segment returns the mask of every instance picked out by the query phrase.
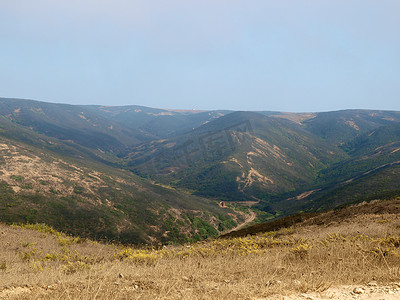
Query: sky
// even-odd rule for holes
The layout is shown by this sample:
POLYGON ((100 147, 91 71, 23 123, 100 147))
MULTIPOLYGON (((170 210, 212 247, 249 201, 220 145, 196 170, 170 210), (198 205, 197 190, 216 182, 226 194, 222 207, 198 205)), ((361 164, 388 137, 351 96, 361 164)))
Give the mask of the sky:
POLYGON ((258 110, 301 112, 325 111, 354 108, 400 110, 400 1, 392 0, 198 0, 0 0, 0 97, 22 98, 58 103, 116 105, 141 105, 160 108, 258 110))

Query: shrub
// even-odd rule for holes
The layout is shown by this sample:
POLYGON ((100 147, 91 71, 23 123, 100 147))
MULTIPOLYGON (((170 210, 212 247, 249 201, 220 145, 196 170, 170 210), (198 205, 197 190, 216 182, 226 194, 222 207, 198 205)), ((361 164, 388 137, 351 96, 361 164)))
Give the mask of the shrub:
POLYGON ((74 262, 67 262, 66 266, 65 264, 64 267, 64 273, 68 275, 71 274, 76 273, 76 272, 90 269, 90 265, 82 261, 76 261, 74 262))
POLYGON ((303 244, 300 244, 296 247, 290 249, 290 253, 294 255, 297 258, 302 259, 306 258, 309 254, 310 250, 312 249, 312 245, 310 245, 306 243, 301 243, 303 244))
POLYGON ((73 192, 77 194, 82 194, 85 190, 84 188, 79 186, 75 186, 73 192))
POLYGON ((23 176, 17 175, 11 175, 10 178, 16 181, 22 181, 24 179, 23 176))

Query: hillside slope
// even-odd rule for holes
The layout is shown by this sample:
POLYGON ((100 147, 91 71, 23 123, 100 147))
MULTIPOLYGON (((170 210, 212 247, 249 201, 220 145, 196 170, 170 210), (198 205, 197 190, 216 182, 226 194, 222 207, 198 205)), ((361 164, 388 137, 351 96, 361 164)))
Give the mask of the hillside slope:
POLYGON ((302 122, 303 126, 309 131, 326 140, 337 145, 345 143, 360 135, 370 132, 377 128, 395 123, 400 122, 400 112, 396 111, 368 110, 346 110, 327 112, 316 113, 314 116, 302 122))
POLYGON ((242 200, 254 198, 268 199, 269 195, 290 191, 312 183, 316 176, 317 172, 330 164, 346 157, 345 153, 336 147, 332 146, 290 121, 284 119, 265 116, 257 113, 243 112, 235 112, 208 123, 184 135, 169 139, 156 141, 134 147, 128 156, 129 160, 128 166, 138 174, 151 177, 178 187, 191 190, 200 195, 215 197, 226 200, 242 200))
POLYGON ((220 208, 215 201, 193 196, 174 190, 155 185, 128 172, 92 159, 83 152, 76 150, 75 155, 62 154, 70 147, 60 142, 31 132, 31 138, 40 141, 35 145, 0 136, 0 220, 7 223, 22 222, 40 222, 54 226, 58 229, 82 236, 88 236, 98 239, 104 238, 133 243, 183 242, 189 240, 196 240, 214 235, 237 224, 232 217, 236 213, 226 208, 220 208), (56 151, 48 150, 54 146, 56 151))
MULTIPOLYGON (((317 191, 297 203, 303 205, 304 210, 311 210, 331 208, 341 205, 379 198, 387 199, 400 195, 400 124, 391 124, 393 125, 383 126, 363 135, 361 135, 348 143, 344 144, 342 148, 346 149, 351 158, 340 162, 320 172, 317 186, 315 188, 317 191)), ((282 207, 288 204, 282 203, 282 207)))
POLYGON ((87 109, 91 110, 92 112, 119 124, 132 130, 136 130, 146 132, 154 139, 159 139, 166 138, 182 134, 231 112, 226 110, 207 111, 185 110, 159 109, 133 105, 125 106, 94 106, 83 106, 87 109))
MULTIPOLYGON (((332 143, 338 143, 339 148, 347 154, 347 159, 346 157, 337 162, 333 162, 319 171, 313 183, 291 192, 275 196, 266 204, 261 204, 261 208, 270 211, 278 211, 284 215, 291 214, 302 211, 311 211, 322 210, 352 203, 360 202, 377 198, 388 198, 400 195, 398 167, 400 160, 400 124, 398 120, 398 112, 382 111, 369 111, 353 110, 316 114, 317 124, 316 128, 323 130, 329 128, 331 136, 321 136, 332 143), (325 120, 322 116, 326 116, 325 120), (348 130, 351 126, 352 130, 348 130)), ((305 124, 307 130, 314 118, 309 118, 300 124, 305 124)))
POLYGON ((400 292, 398 273, 400 241, 400 200, 393 199, 389 201, 376 201, 329 212, 316 214, 274 228, 266 226, 250 232, 243 230, 234 236, 183 245, 154 249, 95 243, 91 241, 69 236, 42 225, 20 227, 0 225, 0 299, 56 299, 68 296, 72 299, 130 299, 134 298, 149 299, 228 299, 294 299, 398 299, 400 292))
POLYGON ((127 127, 96 114, 83 106, 62 104, 49 103, 29 100, 0 98, 0 116, 14 123, 39 133, 65 141, 71 141, 79 145, 94 149, 100 149, 106 151, 118 151, 129 145, 136 144, 141 142, 150 140, 151 136, 146 132, 138 130, 132 130, 127 127))
POLYGON ((137 106, 66 105, 27 100, 0 98, 0 137, 5 145, 0 160, 3 165, 3 220, 21 222, 51 220, 53 226, 72 232, 84 231, 87 236, 91 231, 97 237, 108 237, 136 241, 182 241, 214 235, 238 222, 237 213, 216 206, 219 201, 258 202, 253 208, 258 214, 258 220, 280 217, 303 211, 312 212, 379 197, 385 198, 399 195, 400 129, 400 112, 390 111, 352 110, 318 113, 307 113, 204 111, 159 109, 137 106), (97 181, 90 177, 93 172, 103 174, 97 181), (39 176, 54 169, 46 181, 39 176), (91 226, 78 225, 77 218, 91 226), (18 205, 10 204, 5 199, 14 199, 18 205), (56 221, 55 215, 64 213, 63 217, 56 221), (84 214, 93 216, 85 220, 84 214))

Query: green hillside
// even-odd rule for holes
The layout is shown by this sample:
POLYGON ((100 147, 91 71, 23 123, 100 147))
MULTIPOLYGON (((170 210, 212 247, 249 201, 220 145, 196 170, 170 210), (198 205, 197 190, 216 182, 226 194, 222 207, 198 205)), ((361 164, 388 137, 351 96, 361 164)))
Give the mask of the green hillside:
POLYGON ((313 193, 302 193, 307 196, 297 200, 296 197, 289 197, 278 199, 274 204, 274 208, 291 213, 304 210, 309 211, 321 210, 331 208, 356 202, 361 202, 367 200, 391 198, 400 195, 399 167, 400 163, 400 124, 391 124, 393 125, 383 126, 373 131, 359 136, 343 145, 342 148, 348 150, 349 158, 334 164, 320 171, 314 185, 307 188, 313 193))
POLYGON ((250 203, 259 220, 281 217, 304 211, 313 212, 371 199, 399 196, 400 144, 400 112, 390 111, 350 110, 319 113, 248 112, 175 110, 131 106, 65 105, 28 100, 0 98, 0 196, 1 222, 44 222, 61 230, 98 239, 105 238, 131 243, 164 243, 197 240, 216 235, 235 226, 249 217, 240 208, 230 209, 239 203, 250 203), (223 208, 218 205, 220 200, 236 203, 223 208))
POLYGON ((118 151, 127 146, 150 140, 150 136, 144 132, 137 130, 132 130, 108 119, 96 114, 82 106, 48 103, 30 100, 10 99, 0 98, 0 116, 9 120, 14 123, 39 133, 65 141, 71 141, 79 145, 94 149, 98 149, 106 151, 118 151))
POLYGON ((76 235, 87 236, 98 239, 110 239, 130 243, 155 243, 180 242, 203 239, 233 227, 242 220, 241 216, 228 208, 220 208, 216 201, 194 196, 169 188, 154 184, 127 171, 112 166, 111 160, 118 160, 105 153, 91 149, 72 141, 65 141, 38 133, 30 128, 19 124, 7 117, 0 117, 0 221, 11 223, 45 223, 59 229, 76 235))
POLYGON ((389 125, 400 121, 400 112, 394 111, 361 110, 341 110, 343 111, 338 111, 318 113, 314 117, 304 121, 303 124, 307 130, 328 141, 337 144, 342 144, 354 139, 356 137, 364 134, 382 126, 389 125))
POLYGON ((298 188, 312 183, 315 179, 318 171, 332 163, 348 157, 343 151, 336 147, 330 145, 321 139, 306 131, 296 124, 284 119, 265 116, 257 113, 243 112, 235 112, 200 127, 187 134, 166 140, 156 141, 133 148, 128 157, 131 161, 127 164, 132 170, 143 176, 148 175, 152 178, 182 188, 188 189, 199 195, 219 198, 226 200, 269 199, 270 195, 294 190, 298 188))
POLYGON ((74 159, 18 142, 0 138, 0 183, 1 195, 0 208, 1 212, 0 221, 11 223, 18 222, 45 223, 74 234, 96 238, 103 238, 132 243, 142 243, 195 240, 218 234, 218 230, 223 231, 237 224, 228 214, 233 212, 228 209, 219 208, 216 202, 152 184, 128 172, 89 160, 85 157, 74 159))
POLYGON ((92 112, 119 124, 132 130, 137 131, 145 132, 154 139, 160 139, 174 136, 185 133, 204 124, 231 112, 226 110, 210 111, 182 110, 177 110, 152 108, 133 105, 128 106, 83 106, 84 108, 92 111, 92 112))
POLYGON ((257 208, 276 215, 287 215, 302 211, 312 211, 336 207, 348 203, 397 194, 397 173, 395 168, 400 160, 400 143, 399 112, 350 110, 336 112, 309 114, 262 114, 246 112, 235 112, 208 123, 184 135, 140 145, 129 154, 129 168, 141 176, 148 176, 155 180, 188 190, 195 194, 230 201, 238 201, 255 200, 259 201, 257 208))

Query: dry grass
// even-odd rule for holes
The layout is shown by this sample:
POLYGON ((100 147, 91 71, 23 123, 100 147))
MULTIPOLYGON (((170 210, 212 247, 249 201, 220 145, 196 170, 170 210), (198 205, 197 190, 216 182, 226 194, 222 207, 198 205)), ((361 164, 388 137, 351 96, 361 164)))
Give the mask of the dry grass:
POLYGON ((46 193, 52 193, 56 192, 60 194, 67 195, 75 194, 73 185, 83 186, 86 192, 94 195, 97 193, 92 189, 107 185, 103 179, 107 175, 87 169, 80 168, 72 164, 52 156, 41 153, 39 156, 26 149, 23 145, 5 140, 0 140, 0 154, 3 160, 0 166, 0 180, 5 182, 10 185, 14 192, 19 192, 21 191, 33 193, 37 192, 46 193))
POLYGON ((366 284, 373 280, 383 285, 397 280, 400 276, 400 215, 396 213, 370 214, 365 213, 318 226, 309 220, 290 228, 246 237, 213 240, 195 244, 155 249, 140 249, 96 243, 86 240, 74 239, 39 226, 37 230, 0 225, 0 298, 21 299, 230 299, 253 299, 264 298, 277 299, 279 295, 296 295, 307 292, 321 292, 332 286, 366 284))

